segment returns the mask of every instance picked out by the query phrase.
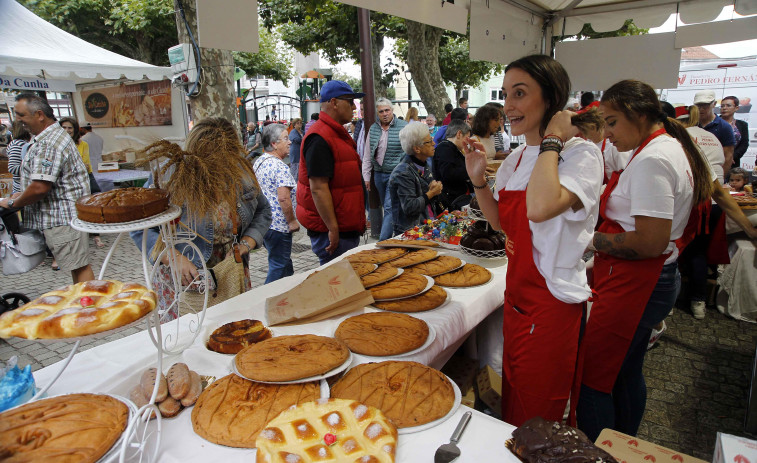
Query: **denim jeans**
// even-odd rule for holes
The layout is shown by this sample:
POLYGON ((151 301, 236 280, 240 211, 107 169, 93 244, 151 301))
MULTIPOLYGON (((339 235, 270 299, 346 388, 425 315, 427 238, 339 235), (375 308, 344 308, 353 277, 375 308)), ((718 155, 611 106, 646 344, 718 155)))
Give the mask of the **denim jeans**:
POLYGON ((291 253, 293 237, 293 233, 285 233, 269 229, 264 236, 264 245, 268 252, 268 271, 265 283, 266 284, 294 274, 291 253))
POLYGON ((340 237, 336 250, 330 254, 326 249, 329 245, 329 238, 327 232, 310 235, 310 239, 313 252, 318 256, 320 264, 323 265, 340 256, 345 252, 358 246, 359 244, 360 236, 353 238, 346 238, 340 237))
POLYGON ((389 192, 389 183, 390 173, 374 172, 374 182, 377 188, 379 196, 383 209, 383 218, 380 236, 380 240, 383 240, 391 238, 393 231, 392 209, 391 198, 389 192))
POLYGON ((601 392, 582 384, 577 410, 578 426, 594 442, 604 428, 610 428, 634 436, 636 435, 645 410, 647 391, 642 369, 652 328, 664 320, 671 311, 680 289, 681 281, 676 262, 664 266, 657 283, 647 304, 625 357, 611 394, 601 392))

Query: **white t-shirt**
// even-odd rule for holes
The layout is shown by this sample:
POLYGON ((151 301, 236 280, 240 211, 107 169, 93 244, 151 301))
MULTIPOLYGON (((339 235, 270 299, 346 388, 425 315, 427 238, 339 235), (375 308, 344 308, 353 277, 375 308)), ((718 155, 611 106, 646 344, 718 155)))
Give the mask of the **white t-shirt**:
POLYGON ((478 141, 484 146, 488 162, 494 160, 496 153, 494 141, 494 136, 492 135, 488 137, 483 138, 473 134, 470 138, 476 141, 478 141))
MULTIPOLYGON (((604 140, 604 150, 602 151, 604 162, 604 172, 608 179, 610 178, 613 172, 625 169, 634 151, 627 151, 621 152, 607 139, 604 140)), ((597 146, 602 149, 603 142, 598 142, 597 146)))
MULTIPOLYGON (((540 223, 528 221, 532 235, 533 257, 536 266, 554 297, 566 303, 576 303, 585 301, 592 295, 587 282, 584 262, 581 257, 593 236, 598 217, 600 190, 602 183, 602 160, 600 151, 592 142, 575 137, 566 143, 561 155, 564 161, 559 163, 558 172, 561 185, 578 196, 584 207, 576 212, 571 207, 556 217, 540 223)), ((522 191, 526 188, 539 153, 539 146, 520 145, 506 158, 497 172, 495 200, 504 185, 507 190, 522 191), (522 159, 516 171, 515 168, 522 153, 522 159)))
POLYGON ((687 130, 694 142, 701 150, 708 162, 711 171, 714 173, 713 180, 717 179, 722 185, 724 181, 724 170, 723 166, 725 161, 723 147, 719 140, 711 133, 699 127, 696 126, 687 128, 687 130))
POLYGON ((635 216, 642 216, 672 220, 670 241, 664 253, 672 253, 665 263, 671 263, 676 261, 678 254, 674 241, 682 236, 692 208, 693 194, 693 178, 687 158, 679 142, 670 136, 663 135, 655 138, 630 162, 620 177, 617 185, 608 199, 606 213, 608 217, 616 222, 626 231, 635 231, 635 216))

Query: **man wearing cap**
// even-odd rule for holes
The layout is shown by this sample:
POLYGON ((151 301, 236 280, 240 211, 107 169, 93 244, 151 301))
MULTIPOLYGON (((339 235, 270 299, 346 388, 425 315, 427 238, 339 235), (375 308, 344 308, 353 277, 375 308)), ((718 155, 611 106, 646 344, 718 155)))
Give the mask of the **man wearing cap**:
POLYGON ((725 161, 723 167, 724 173, 727 174, 733 163, 733 157, 735 142, 733 130, 729 124, 714 113, 714 108, 716 104, 716 96, 714 90, 704 90, 696 93, 694 99, 694 104, 698 107, 700 115, 698 126, 713 134, 720 142, 723 147, 725 161))
POLYGON ((351 121, 355 107, 354 99, 363 97, 365 93, 356 93, 345 81, 331 80, 321 88, 321 111, 317 120, 308 130, 301 144, 301 165, 298 178, 296 216, 301 225, 306 228, 314 252, 322 265, 358 245, 360 237, 366 229, 365 202, 365 193, 361 175, 361 165, 354 141, 343 125, 351 121))

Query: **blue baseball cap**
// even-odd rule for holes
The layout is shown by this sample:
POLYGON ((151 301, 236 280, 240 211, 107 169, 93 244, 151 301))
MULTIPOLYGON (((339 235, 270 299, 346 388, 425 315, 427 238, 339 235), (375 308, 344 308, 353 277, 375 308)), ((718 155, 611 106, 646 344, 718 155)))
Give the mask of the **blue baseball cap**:
POLYGON ((321 95, 320 102, 326 102, 334 98, 346 96, 350 96, 353 98, 361 98, 365 96, 365 93, 358 93, 354 92, 350 85, 343 81, 337 80, 332 80, 325 83, 321 89, 321 95))

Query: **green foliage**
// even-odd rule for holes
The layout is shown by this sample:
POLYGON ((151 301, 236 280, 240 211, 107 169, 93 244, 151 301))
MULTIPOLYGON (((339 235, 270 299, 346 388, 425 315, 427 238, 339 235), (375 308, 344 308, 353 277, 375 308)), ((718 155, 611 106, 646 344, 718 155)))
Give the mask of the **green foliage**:
POLYGON ((345 74, 341 73, 342 72, 335 71, 332 77, 335 80, 340 80, 345 82, 350 85, 351 88, 356 92, 362 92, 362 79, 345 74))
POLYGON ((45 20, 68 32, 96 45, 131 58, 157 65, 168 65, 167 49, 178 42, 172 0, 19 0, 21 4, 45 20))
POLYGON ((632 19, 630 19, 625 21, 622 27, 618 30, 605 32, 598 32, 594 31, 590 24, 584 24, 580 32, 576 35, 554 36, 552 40, 553 47, 558 42, 570 38, 575 38, 580 40, 587 39, 595 39, 625 36, 640 35, 644 35, 649 33, 649 29, 639 28, 634 24, 632 19))
POLYGON ((262 75, 281 82, 286 85, 289 79, 293 78, 293 60, 291 50, 281 42, 280 34, 276 30, 270 31, 264 28, 260 28, 259 33, 259 38, 260 45, 258 53, 233 52, 235 65, 241 68, 249 76, 253 76, 262 75))

